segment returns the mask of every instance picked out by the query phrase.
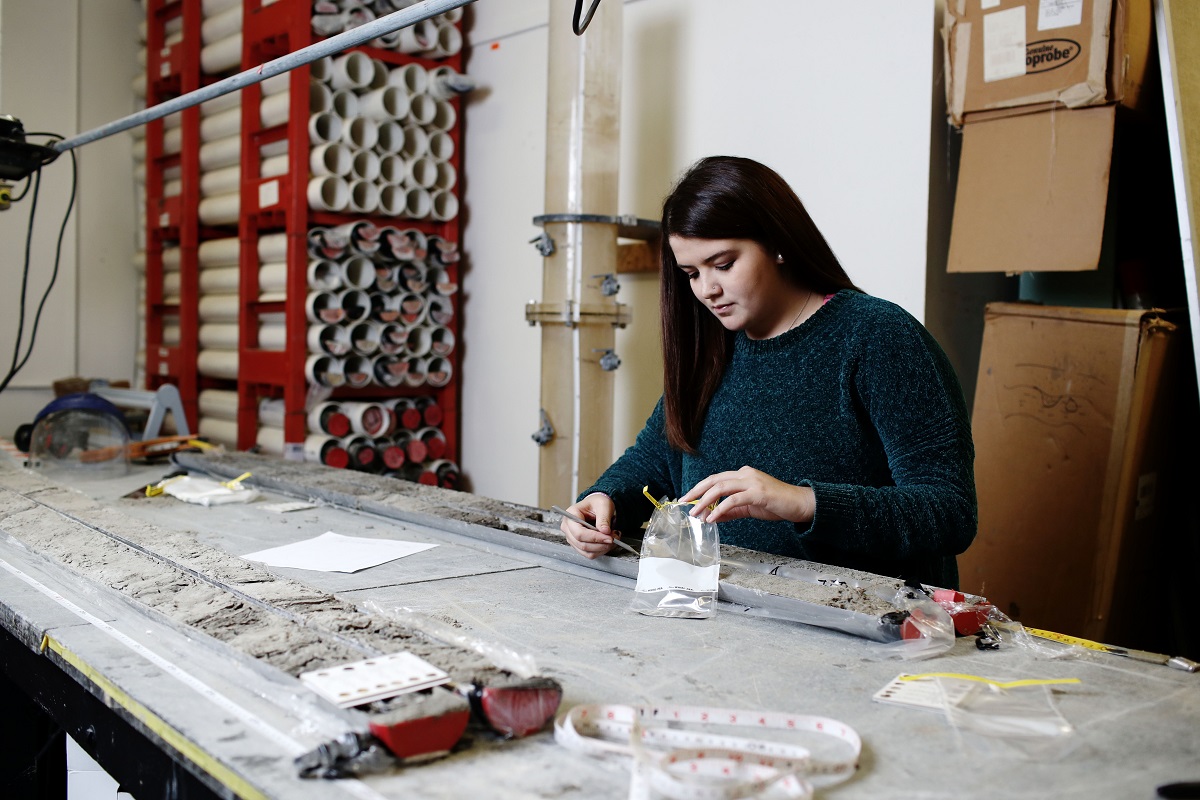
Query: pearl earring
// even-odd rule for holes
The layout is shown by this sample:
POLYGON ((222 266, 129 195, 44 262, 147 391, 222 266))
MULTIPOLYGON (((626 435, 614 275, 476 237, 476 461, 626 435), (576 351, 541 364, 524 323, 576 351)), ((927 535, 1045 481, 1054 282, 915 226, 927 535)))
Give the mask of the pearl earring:
POLYGON ((782 264, 784 263, 784 259, 782 255, 783 254, 777 254, 777 258, 776 260, 778 264, 782 264))

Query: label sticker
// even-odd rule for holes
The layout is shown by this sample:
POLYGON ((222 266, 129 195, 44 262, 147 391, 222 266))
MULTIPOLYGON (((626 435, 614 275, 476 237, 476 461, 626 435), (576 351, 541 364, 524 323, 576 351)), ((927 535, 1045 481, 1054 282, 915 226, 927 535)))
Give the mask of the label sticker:
POLYGON ((700 567, 677 559, 665 558, 643 557, 640 562, 635 592, 644 593, 654 593, 668 591, 709 592, 717 590, 719 579, 719 565, 700 567))
POLYGON ((913 680, 905 680, 908 674, 902 673, 873 695, 875 701, 932 710, 942 710, 948 706, 957 706, 972 689, 968 682, 948 680, 940 682, 936 679, 928 678, 913 680))
POLYGON ((1038 31, 1077 26, 1082 23, 1083 0, 1039 0, 1038 19, 1038 31))
POLYGON ((983 21, 983 58, 984 82, 991 82, 1024 75, 1026 66, 1026 35, 1025 8, 1020 6, 986 15, 983 21))
POLYGON ((280 187, 278 179, 264 182, 259 185, 259 208, 266 208, 278 204, 280 199, 280 187))

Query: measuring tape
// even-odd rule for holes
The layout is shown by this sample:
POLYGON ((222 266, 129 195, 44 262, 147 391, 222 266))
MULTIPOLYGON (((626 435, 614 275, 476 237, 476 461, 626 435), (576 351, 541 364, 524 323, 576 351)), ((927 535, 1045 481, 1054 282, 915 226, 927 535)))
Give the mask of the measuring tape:
POLYGON ((1102 652, 1109 652, 1113 649, 1106 645, 1089 640, 1060 633, 1033 628, 1025 627, 1025 631, 1031 635, 1041 638, 1059 642, 1065 644, 1077 645, 1089 649, 1102 652))
POLYGON ((805 777, 822 774, 841 781, 854 773, 862 747, 861 737, 849 726, 830 718, 782 713, 679 706, 580 705, 573 708, 555 724, 555 741, 572 750, 598 756, 613 754, 633 757, 630 800, 649 800, 652 791, 675 800, 730 800, 752 796, 772 790, 791 798, 812 798, 813 786, 805 777), (850 753, 841 760, 815 760, 807 748, 763 739, 738 737, 667 726, 683 723, 819 733, 843 741, 850 753))

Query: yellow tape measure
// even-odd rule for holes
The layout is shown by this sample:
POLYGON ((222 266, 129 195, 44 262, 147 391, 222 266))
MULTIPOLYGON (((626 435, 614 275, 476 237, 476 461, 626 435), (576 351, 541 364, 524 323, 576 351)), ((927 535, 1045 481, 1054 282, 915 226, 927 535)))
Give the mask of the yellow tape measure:
POLYGON ((1026 627, 1025 630, 1030 634, 1037 637, 1062 643, 1080 646, 1085 648, 1102 652, 1109 652, 1115 649, 1109 646, 1089 640, 1064 634, 1034 628, 1026 627))

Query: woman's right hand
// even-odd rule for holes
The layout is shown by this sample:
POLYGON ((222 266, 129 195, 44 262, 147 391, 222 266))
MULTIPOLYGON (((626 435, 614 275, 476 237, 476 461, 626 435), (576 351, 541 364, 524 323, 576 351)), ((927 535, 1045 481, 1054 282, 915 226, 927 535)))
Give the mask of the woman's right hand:
POLYGON ((577 503, 569 507, 567 511, 583 519, 591 521, 600 531, 595 531, 563 516, 560 526, 568 542, 581 554, 590 560, 608 553, 614 546, 614 534, 610 526, 615 515, 615 504, 610 496, 598 492, 587 496, 577 503))

